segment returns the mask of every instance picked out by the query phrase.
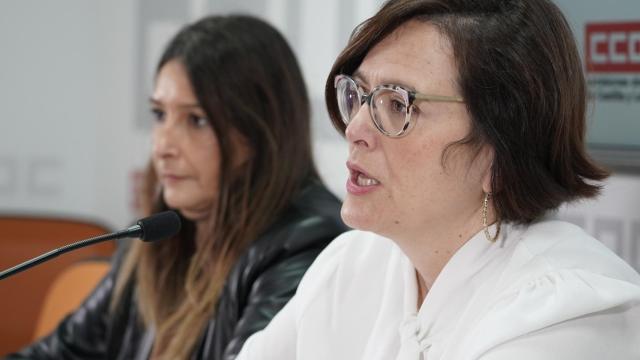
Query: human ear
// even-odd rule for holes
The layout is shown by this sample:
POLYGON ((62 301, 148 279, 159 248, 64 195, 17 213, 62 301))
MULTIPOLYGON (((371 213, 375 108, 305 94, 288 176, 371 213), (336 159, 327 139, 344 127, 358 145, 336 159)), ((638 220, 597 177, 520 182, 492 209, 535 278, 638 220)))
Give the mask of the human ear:
POLYGON ((254 155, 253 150, 249 144, 246 138, 236 130, 232 128, 231 133, 231 138, 233 151, 232 158, 232 168, 235 169, 239 168, 250 160, 254 155))

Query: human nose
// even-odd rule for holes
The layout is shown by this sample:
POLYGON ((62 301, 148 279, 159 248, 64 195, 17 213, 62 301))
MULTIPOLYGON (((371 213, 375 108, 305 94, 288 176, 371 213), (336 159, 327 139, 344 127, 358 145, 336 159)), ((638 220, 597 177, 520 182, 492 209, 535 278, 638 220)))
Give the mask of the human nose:
POLYGON ((152 150, 155 157, 160 158, 172 157, 178 155, 179 151, 179 134, 174 121, 167 115, 165 121, 155 124, 152 135, 152 150))
POLYGON ((367 101, 362 101, 360 107, 347 126, 345 130, 345 136, 349 143, 355 145, 363 146, 367 148, 372 148, 375 144, 377 132, 373 124, 373 119, 371 118, 370 103, 367 101))

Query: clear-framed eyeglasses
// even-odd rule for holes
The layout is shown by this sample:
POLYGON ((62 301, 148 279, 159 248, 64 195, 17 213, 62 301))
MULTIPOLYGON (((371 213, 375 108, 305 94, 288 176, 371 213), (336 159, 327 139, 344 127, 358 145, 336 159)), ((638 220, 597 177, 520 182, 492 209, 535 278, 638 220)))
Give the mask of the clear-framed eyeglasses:
POLYGON ((370 94, 366 94, 362 88, 350 77, 346 75, 337 75, 334 80, 338 105, 342 120, 347 125, 351 122, 365 102, 369 105, 370 116, 376 128, 386 136, 395 138, 405 136, 413 124, 414 105, 417 101, 450 102, 461 103, 465 101, 460 97, 454 96, 425 95, 398 85, 380 85, 371 90, 370 94))

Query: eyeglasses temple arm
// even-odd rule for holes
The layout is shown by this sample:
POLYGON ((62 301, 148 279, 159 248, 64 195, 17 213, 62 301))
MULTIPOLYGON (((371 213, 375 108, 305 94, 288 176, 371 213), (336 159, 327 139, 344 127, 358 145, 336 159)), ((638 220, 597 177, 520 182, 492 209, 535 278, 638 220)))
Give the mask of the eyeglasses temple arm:
POLYGON ((464 102, 464 99, 460 97, 452 96, 427 95, 421 94, 415 94, 415 99, 428 101, 441 102, 456 102, 460 103, 464 102))

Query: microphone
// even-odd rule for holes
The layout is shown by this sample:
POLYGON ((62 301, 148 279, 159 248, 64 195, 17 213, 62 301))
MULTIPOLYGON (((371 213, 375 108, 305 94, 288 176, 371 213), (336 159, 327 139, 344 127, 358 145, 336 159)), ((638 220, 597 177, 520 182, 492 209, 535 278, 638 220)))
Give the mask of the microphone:
POLYGON ((27 269, 57 256, 73 250, 104 241, 134 237, 146 242, 152 242, 173 236, 178 233, 181 227, 181 220, 177 213, 173 211, 164 211, 139 220, 136 224, 126 229, 113 233, 106 234, 79 241, 53 250, 3 271, 0 274, 0 280, 23 271, 27 269))

